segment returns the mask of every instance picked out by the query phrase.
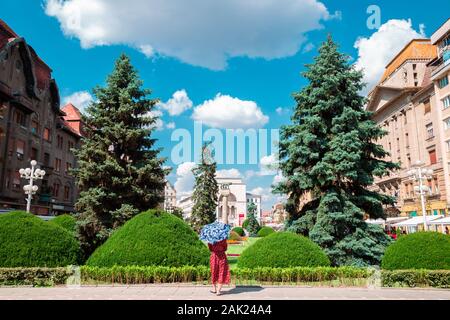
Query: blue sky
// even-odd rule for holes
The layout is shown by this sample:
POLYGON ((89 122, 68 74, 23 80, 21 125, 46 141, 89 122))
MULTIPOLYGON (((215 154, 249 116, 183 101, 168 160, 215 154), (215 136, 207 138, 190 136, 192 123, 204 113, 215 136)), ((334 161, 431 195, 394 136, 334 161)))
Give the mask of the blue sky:
MULTIPOLYGON (((33 46, 41 58, 52 68, 63 98, 71 96, 80 106, 87 101, 92 88, 103 83, 119 54, 125 51, 131 58, 147 87, 153 89, 153 97, 161 99, 161 127, 154 135, 159 139, 158 146, 164 148, 162 155, 169 158, 167 165, 175 167, 169 179, 179 190, 179 195, 188 192, 192 183, 189 164, 175 165, 170 161, 171 150, 177 143, 170 140, 174 129, 184 128, 193 131, 193 116, 204 121, 204 130, 213 127, 221 129, 235 125, 250 128, 276 129, 288 123, 293 105, 291 94, 306 84, 300 73, 313 58, 317 48, 330 32, 339 44, 342 51, 350 55, 358 67, 367 69, 366 81, 372 86, 383 71, 383 67, 410 38, 430 35, 449 17, 450 5, 449 0, 437 0, 428 8, 412 5, 410 1, 382 1, 350 0, 336 1, 300 0, 194 1, 168 0, 136 0, 132 1, 74 0, 63 2, 56 0, 1 0, 0 17, 33 46), (380 24, 374 29, 369 28, 367 22, 370 15, 366 11, 371 4, 380 8, 380 24), (167 103, 178 90, 178 99, 167 103)), ((278 199, 270 194, 270 186, 276 174, 259 165, 234 165, 219 165, 225 175, 240 175, 246 180, 248 189, 263 195, 265 210, 278 199)), ((262 162, 269 163, 274 157, 266 157, 262 162)))

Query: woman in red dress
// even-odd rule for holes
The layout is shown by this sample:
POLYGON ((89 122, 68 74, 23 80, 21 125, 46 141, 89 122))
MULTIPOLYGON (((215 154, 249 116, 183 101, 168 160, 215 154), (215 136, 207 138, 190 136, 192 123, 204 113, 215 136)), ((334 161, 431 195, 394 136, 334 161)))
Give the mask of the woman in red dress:
POLYGON ((221 294, 222 284, 230 284, 230 273, 226 255, 227 245, 227 240, 223 240, 214 244, 208 244, 209 250, 211 251, 210 262, 211 280, 213 285, 214 291, 211 292, 219 295, 221 294))

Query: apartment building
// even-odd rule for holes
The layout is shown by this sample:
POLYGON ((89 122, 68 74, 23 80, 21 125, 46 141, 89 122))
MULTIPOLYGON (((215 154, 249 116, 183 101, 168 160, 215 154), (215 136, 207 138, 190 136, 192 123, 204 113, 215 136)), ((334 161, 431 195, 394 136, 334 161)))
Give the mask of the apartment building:
POLYGON ((42 181, 38 181, 39 191, 33 198, 31 210, 34 214, 46 215, 72 211, 77 194, 74 178, 70 174, 70 169, 76 166, 75 159, 71 149, 78 148, 83 131, 80 111, 72 105, 68 105, 60 110, 60 99, 56 81, 51 77, 52 70, 36 53, 32 47, 22 38, 15 33, 7 24, 0 19, 0 208, 25 209, 25 196, 23 190, 25 182, 20 176, 19 172, 20 168, 29 168, 31 160, 36 160, 40 168, 46 171, 46 175, 42 181))
POLYGON ((177 205, 176 191, 174 187, 171 183, 167 181, 165 187, 165 195, 164 200, 163 209, 168 212, 172 212, 175 207, 176 209, 177 205))
POLYGON ((413 189, 417 184, 407 173, 416 162, 422 162, 425 167, 433 170, 434 174, 427 182, 429 189, 426 198, 426 210, 428 215, 448 214, 450 202, 450 177, 449 173, 450 147, 450 122, 450 100, 450 90, 448 85, 449 71, 449 20, 429 39, 416 39, 407 44, 392 60, 386 67, 384 74, 378 85, 369 93, 367 109, 374 113, 373 119, 389 133, 378 142, 390 153, 389 160, 400 163, 401 169, 381 179, 376 179, 373 189, 396 197, 396 208, 401 216, 414 216, 420 214, 421 210, 420 198, 413 189))

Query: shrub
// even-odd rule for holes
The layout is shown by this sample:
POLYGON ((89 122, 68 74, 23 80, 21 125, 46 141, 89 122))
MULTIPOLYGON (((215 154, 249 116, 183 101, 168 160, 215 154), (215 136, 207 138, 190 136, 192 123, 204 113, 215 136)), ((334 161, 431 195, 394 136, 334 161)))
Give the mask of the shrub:
POLYGON ((242 228, 246 230, 247 230, 249 222, 249 219, 247 218, 243 221, 242 228))
POLYGON ((383 269, 391 270, 404 269, 428 269, 433 270, 444 269, 450 269, 450 236, 435 232, 418 232, 402 236, 387 248, 384 254, 381 265, 383 269))
POLYGON ((75 264, 79 261, 80 252, 80 248, 78 243, 71 233, 56 225, 46 222, 31 214, 24 212, 17 211, 6 214, 0 216, 0 267, 57 267, 75 264))
POLYGON ((72 271, 68 268, 0 268, 0 285, 13 286, 38 286, 40 287, 45 286, 49 286, 60 285, 65 284, 68 278, 72 275, 72 271))
POLYGON ((241 237, 245 235, 244 229, 241 227, 234 227, 232 230, 232 232, 234 232, 238 234, 240 237, 241 235, 241 237))
POLYGON ((282 268, 286 267, 315 266, 329 266, 330 262, 328 258, 321 248, 306 237, 301 236, 288 232, 274 233, 258 241, 243 251, 238 261, 238 267, 243 268, 268 267, 275 267, 282 268))
POLYGON ((446 288, 450 288, 450 270, 425 270, 382 270, 381 277, 382 285, 388 287, 429 287, 446 288))
POLYGON ((115 265, 126 266, 147 266, 149 265, 179 267, 187 265, 207 265, 209 261, 209 250, 199 239, 197 234, 183 221, 175 216, 160 210, 151 210, 136 216, 114 232, 106 242, 95 251, 87 261, 87 265, 102 267, 110 267, 115 265))
POLYGON ((241 241, 242 241, 242 238, 241 237, 237 232, 231 231, 229 235, 228 240, 241 241))
POLYGON ((261 228, 258 232, 258 236, 261 237, 265 237, 275 232, 272 227, 269 227, 265 226, 261 228))
POLYGON ((75 233, 76 229, 76 218, 68 214, 65 214, 63 215, 58 216, 48 222, 58 225, 59 226, 60 226, 68 231, 72 233, 75 233))

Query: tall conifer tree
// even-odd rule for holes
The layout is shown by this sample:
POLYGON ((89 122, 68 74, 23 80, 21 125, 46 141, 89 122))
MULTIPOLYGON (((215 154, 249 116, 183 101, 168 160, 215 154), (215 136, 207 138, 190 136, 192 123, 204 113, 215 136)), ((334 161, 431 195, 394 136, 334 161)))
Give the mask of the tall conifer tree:
POLYGON ((207 144, 203 145, 201 163, 196 166, 193 170, 195 178, 195 185, 193 195, 193 201, 194 205, 192 210, 191 223, 195 231, 199 231, 205 225, 214 222, 216 219, 216 210, 218 203, 218 192, 219 190, 216 178, 216 164, 211 155, 207 144))
POLYGON ((112 231, 141 211, 156 207, 164 200, 165 172, 162 167, 164 159, 158 157, 159 151, 153 147, 156 140, 150 137, 156 120, 151 114, 158 100, 149 99, 150 90, 142 88, 143 82, 127 56, 122 54, 116 62, 113 72, 108 76, 106 86, 93 89, 96 99, 88 108, 85 118, 87 135, 83 140, 81 149, 76 152, 78 169, 74 171, 81 194, 76 204, 78 215, 77 231, 84 253, 88 255, 107 239, 112 231))
POLYGON ((280 146, 280 168, 286 179, 275 188, 275 192, 288 195, 287 209, 290 214, 291 222, 290 230, 306 235, 321 246, 328 254, 334 265, 371 265, 378 264, 386 246, 390 240, 380 227, 365 223, 364 218, 365 213, 372 218, 384 217, 383 204, 392 204, 393 198, 367 189, 374 181, 374 176, 381 177, 398 168, 397 164, 382 160, 389 154, 375 141, 387 134, 371 120, 371 113, 364 109, 365 99, 358 94, 363 89, 362 74, 349 64, 349 57, 338 52, 338 47, 329 35, 328 40, 322 45, 313 64, 307 65, 307 70, 302 74, 310 83, 299 92, 294 94, 297 105, 291 118, 292 124, 282 128, 280 146), (310 195, 312 199, 300 208, 303 195, 310 195))

